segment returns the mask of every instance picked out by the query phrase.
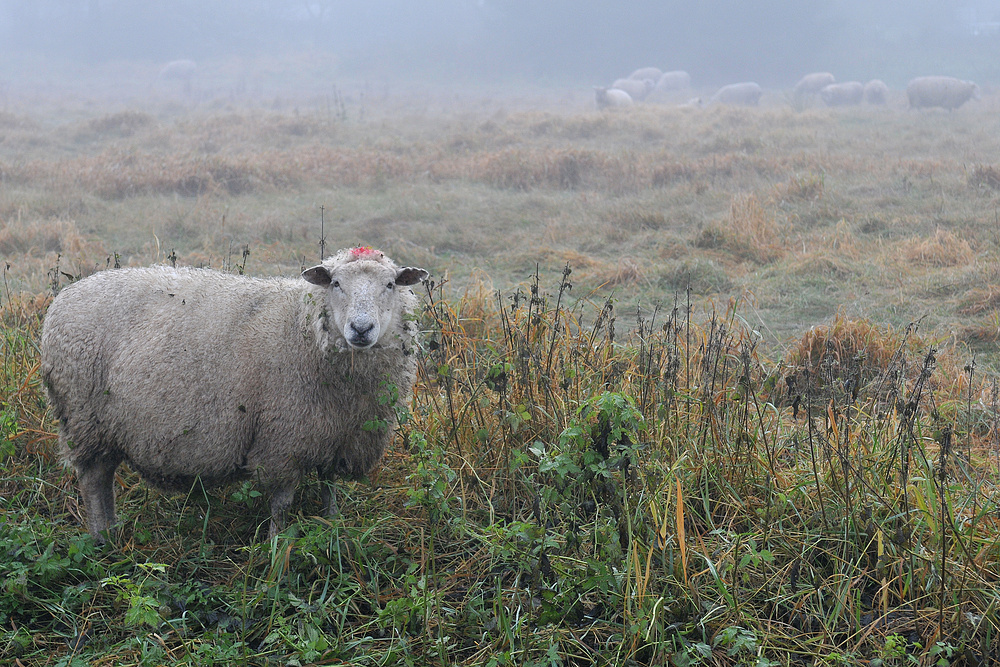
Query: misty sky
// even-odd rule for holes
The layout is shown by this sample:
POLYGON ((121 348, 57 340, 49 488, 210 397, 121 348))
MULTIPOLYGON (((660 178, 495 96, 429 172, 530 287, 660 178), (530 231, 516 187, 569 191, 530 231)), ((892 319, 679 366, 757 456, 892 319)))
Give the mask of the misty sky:
POLYGON ((918 74, 943 73, 988 82, 1000 80, 1000 0, 870 2, 866 0, 834 0, 826 2, 728 0, 624 2, 605 0, 181 0, 0 0, 0 50, 9 60, 21 53, 91 63, 129 60, 160 62, 183 57, 198 60, 312 50, 335 54, 345 75, 449 77, 565 83, 601 83, 645 65, 688 70, 696 82, 712 85, 750 79, 772 86, 788 85, 808 70, 832 70, 842 79, 880 77, 895 86, 918 74))

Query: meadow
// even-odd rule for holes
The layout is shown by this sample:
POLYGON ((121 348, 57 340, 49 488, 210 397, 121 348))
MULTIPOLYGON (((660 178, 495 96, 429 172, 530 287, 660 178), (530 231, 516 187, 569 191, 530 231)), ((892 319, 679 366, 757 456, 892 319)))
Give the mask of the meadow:
POLYGON ((770 90, 759 109, 646 105, 621 114, 593 111, 588 89, 464 92, 387 86, 326 87, 318 93, 268 97, 155 90, 146 97, 7 100, 0 116, 0 257, 5 262, 0 307, 3 322, 0 421, 0 659, 17 665, 305 664, 414 665, 989 665, 1000 652, 997 342, 1000 338, 1000 98, 989 94, 957 111, 908 111, 898 94, 887 108, 822 109, 770 90), (171 263, 259 275, 294 274, 319 258, 321 237, 327 249, 370 244, 433 275, 422 291, 420 375, 409 415, 380 469, 367 481, 339 484, 341 517, 321 519, 317 479, 299 490, 292 525, 268 542, 266 500, 252 484, 171 496, 152 491, 124 466, 117 476, 119 527, 112 546, 96 546, 83 529, 73 474, 62 466, 37 373, 39 327, 52 294, 81 276, 117 266, 171 263))

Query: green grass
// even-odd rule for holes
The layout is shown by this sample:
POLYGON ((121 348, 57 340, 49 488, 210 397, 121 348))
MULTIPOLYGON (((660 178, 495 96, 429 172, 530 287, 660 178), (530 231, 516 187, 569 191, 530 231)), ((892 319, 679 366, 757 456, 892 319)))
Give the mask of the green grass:
POLYGON ((344 114, 157 104, 128 109, 47 108, 31 116, 16 109, 1 118, 0 252, 5 260, 0 408, 0 661, 30 665, 290 664, 537 665, 972 665, 994 660, 998 650, 998 393, 995 375, 999 281, 993 156, 999 147, 993 100, 949 114, 880 110, 643 108, 631 114, 504 108, 500 98, 432 114, 401 96, 349 105, 344 114), (371 480, 339 484, 341 517, 323 520, 315 478, 301 488, 290 527, 274 541, 263 540, 267 502, 251 484, 162 496, 123 466, 117 480, 119 528, 112 545, 97 548, 83 530, 74 479, 59 461, 37 374, 39 328, 52 288, 108 265, 176 261, 259 274, 293 273, 318 254, 320 205, 329 248, 365 242, 433 272, 434 286, 422 294, 420 376, 409 419, 371 480))
POLYGON ((933 354, 916 335, 845 320, 805 337, 788 365, 767 360, 737 307, 699 324, 688 319, 686 302, 629 328, 611 302, 565 306, 571 272, 562 285, 533 282, 513 295, 427 293, 427 342, 412 418, 371 482, 341 485, 341 518, 322 520, 315 480, 300 492, 297 521, 272 543, 261 539, 267 505, 250 485, 170 497, 151 492, 126 468, 119 477, 120 526, 113 546, 97 548, 81 529, 71 478, 50 456, 52 438, 34 374, 37 309, 7 316, 4 478, 3 651, 24 664, 232 664, 338 664, 818 664, 838 652, 850 663, 900 650, 899 664, 948 654, 947 665, 995 651, 997 615, 996 385, 933 354))

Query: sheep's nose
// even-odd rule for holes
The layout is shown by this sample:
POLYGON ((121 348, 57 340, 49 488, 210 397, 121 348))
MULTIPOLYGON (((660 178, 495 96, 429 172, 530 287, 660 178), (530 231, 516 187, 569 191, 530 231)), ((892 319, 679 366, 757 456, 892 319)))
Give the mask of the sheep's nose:
POLYGON ((365 320, 360 322, 351 321, 350 327, 357 337, 362 338, 366 337, 368 333, 374 329, 375 323, 365 320))

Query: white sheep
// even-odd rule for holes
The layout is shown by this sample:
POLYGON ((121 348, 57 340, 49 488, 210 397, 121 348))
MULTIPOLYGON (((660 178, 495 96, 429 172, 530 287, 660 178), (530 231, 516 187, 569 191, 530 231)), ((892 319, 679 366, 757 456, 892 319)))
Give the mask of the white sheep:
POLYGON ((625 91, 613 88, 607 88, 594 86, 595 98, 596 107, 601 110, 611 108, 617 108, 630 107, 634 104, 630 95, 625 91))
POLYGON ((833 74, 828 72, 815 72, 803 76, 795 85, 793 89, 794 95, 799 96, 818 93, 827 86, 835 83, 835 78, 833 74))
POLYGON ((636 70, 630 74, 627 79, 641 81, 648 79, 655 82, 659 80, 663 72, 658 67, 644 67, 636 70))
POLYGON ((618 79, 612 84, 611 88, 621 90, 627 93, 635 101, 643 101, 654 88, 655 82, 649 79, 638 81, 630 79, 618 79))
POLYGON ((190 94, 192 81, 198 70, 198 66, 194 61, 186 59, 182 59, 169 62, 159 71, 159 78, 166 81, 173 80, 181 82, 185 93, 190 94))
POLYGON ((864 90, 864 86, 860 82, 854 81, 838 83, 827 85, 819 91, 819 95, 823 102, 827 106, 849 106, 861 104, 864 90))
POLYGON ((756 106, 758 103, 763 93, 762 89, 757 83, 751 82, 743 82, 724 86, 717 91, 710 101, 714 103, 742 106, 756 106))
POLYGON ((970 99, 979 99, 979 86, 973 82, 945 76, 926 76, 913 79, 907 84, 907 92, 910 108, 921 108, 940 107, 950 110, 958 108, 970 99))
POLYGON ((654 88, 654 92, 666 92, 689 89, 691 86, 691 76, 685 71, 677 70, 665 72, 659 77, 654 88))
POLYGON ((871 105, 884 105, 888 102, 889 91, 888 86, 882 81, 878 79, 873 79, 866 83, 863 90, 863 94, 865 102, 871 105))
POLYGON ((415 378, 413 310, 418 300, 409 287, 428 278, 425 269, 398 266, 380 252, 369 248, 346 249, 295 278, 257 279, 202 269, 134 268, 102 271, 61 290, 46 314, 41 339, 41 375, 59 426, 59 440, 64 456, 76 470, 91 532, 100 542, 115 520, 113 480, 116 468, 124 460, 151 485, 167 490, 189 490, 198 478, 206 487, 252 476, 270 493, 271 537, 282 527, 297 486, 309 470, 319 470, 326 513, 337 514, 337 503, 330 484, 334 475, 351 478, 363 477, 377 464, 392 438, 397 407, 405 406, 415 378))

